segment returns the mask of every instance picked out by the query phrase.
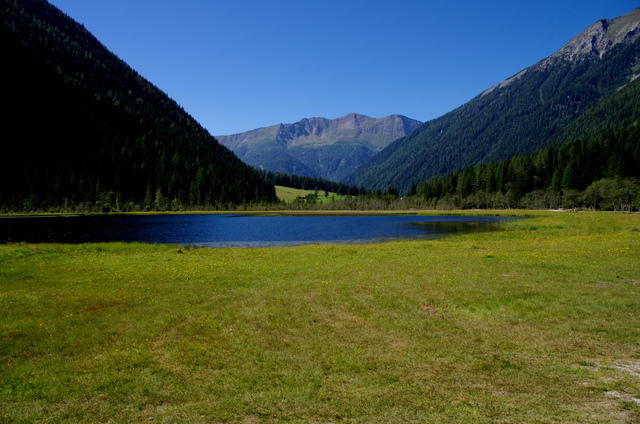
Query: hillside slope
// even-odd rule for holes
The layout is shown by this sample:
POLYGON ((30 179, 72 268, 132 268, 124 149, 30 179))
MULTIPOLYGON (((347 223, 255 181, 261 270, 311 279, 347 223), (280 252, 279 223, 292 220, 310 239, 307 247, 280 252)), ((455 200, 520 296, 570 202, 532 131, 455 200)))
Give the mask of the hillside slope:
POLYGON ((354 171, 357 167, 380 151, 393 141, 410 133, 419 126, 421 122, 398 115, 393 115, 376 119, 363 115, 352 113, 337 119, 314 118, 304 119, 292 124, 281 124, 228 136, 217 136, 218 140, 233 151, 246 163, 266 170, 321 178, 338 181, 354 171))
MULTIPOLYGON (((394 142, 346 178, 345 182, 373 189, 394 186, 405 192, 410 185, 447 172, 476 164, 502 160, 516 155, 529 153, 554 143, 559 145, 568 140, 561 137, 553 138, 597 103, 623 87, 639 73, 640 53, 640 8, 628 14, 612 20, 599 20, 553 55, 482 93, 464 105, 441 117, 426 123, 411 134, 394 142)), ((639 119, 637 113, 627 119, 639 119)))
POLYGON ((174 101, 109 51, 83 27, 44 0, 0 0, 0 42, 3 47, 3 99, 4 105, 2 150, 13 153, 0 155, 0 210, 36 210, 74 207, 89 210, 173 209, 198 207, 213 208, 223 205, 275 200, 275 190, 258 171, 247 166, 218 142, 174 101))

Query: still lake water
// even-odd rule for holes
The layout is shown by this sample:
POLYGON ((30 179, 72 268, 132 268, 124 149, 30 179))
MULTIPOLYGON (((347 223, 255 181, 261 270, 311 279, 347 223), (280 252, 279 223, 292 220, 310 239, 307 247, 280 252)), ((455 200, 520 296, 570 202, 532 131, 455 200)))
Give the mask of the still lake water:
POLYGON ((413 215, 357 216, 263 216, 258 215, 168 214, 148 215, 69 216, 41 217, 0 217, 0 243, 25 241, 30 242, 80 243, 118 241, 174 244, 213 247, 260 247, 334 243, 348 243, 359 244, 423 238, 441 238, 449 235, 498 230, 500 222, 513 219, 508 217, 422 216, 413 215))

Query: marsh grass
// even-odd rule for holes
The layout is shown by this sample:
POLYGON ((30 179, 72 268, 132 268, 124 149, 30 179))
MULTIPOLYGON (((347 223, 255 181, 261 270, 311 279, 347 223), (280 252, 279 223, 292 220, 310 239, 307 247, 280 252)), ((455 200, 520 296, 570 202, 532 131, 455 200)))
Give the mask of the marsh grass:
POLYGON ((505 224, 503 231, 452 237, 442 240, 398 242, 373 245, 320 245, 289 248, 247 249, 213 249, 121 243, 86 245, 2 245, 0 253, 0 421, 5 422, 221 422, 404 423, 408 422, 459 423, 610 423, 640 421, 640 317, 640 216, 627 214, 541 213, 537 217, 505 224))

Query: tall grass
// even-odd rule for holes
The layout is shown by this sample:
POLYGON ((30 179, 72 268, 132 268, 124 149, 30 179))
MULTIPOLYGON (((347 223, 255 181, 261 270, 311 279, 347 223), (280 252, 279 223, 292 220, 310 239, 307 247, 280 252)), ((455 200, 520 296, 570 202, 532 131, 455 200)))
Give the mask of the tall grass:
POLYGON ((218 422, 404 423, 408 422, 459 423, 597 423, 640 421, 640 214, 542 213, 535 218, 508 223, 502 232, 464 235, 433 241, 394 242, 376 245, 320 245, 290 248, 246 249, 212 249, 122 243, 78 245, 1 245, 0 253, 0 422, 218 422))

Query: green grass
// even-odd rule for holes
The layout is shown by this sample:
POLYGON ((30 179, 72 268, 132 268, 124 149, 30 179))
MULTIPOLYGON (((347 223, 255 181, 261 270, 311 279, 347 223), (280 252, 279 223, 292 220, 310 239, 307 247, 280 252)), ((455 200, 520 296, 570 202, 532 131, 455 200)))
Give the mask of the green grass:
POLYGON ((377 245, 320 245, 290 248, 244 249, 213 249, 121 243, 80 245, 0 245, 0 422, 17 423, 47 422, 92 423, 158 422, 163 423, 614 423, 640 421, 640 230, 640 215, 597 213, 542 213, 534 218, 506 224, 504 231, 466 235, 439 240, 386 243, 377 245))
MULTIPOLYGON (((295 200, 300 196, 305 196, 311 194, 315 194, 315 190, 304 190, 281 186, 275 186, 277 198, 287 203, 291 203, 295 200)), ((335 193, 330 192, 328 197, 325 197, 325 191, 321 189, 318 193, 317 201, 320 203, 332 202, 330 201, 344 199, 346 196, 340 196, 335 193)))

